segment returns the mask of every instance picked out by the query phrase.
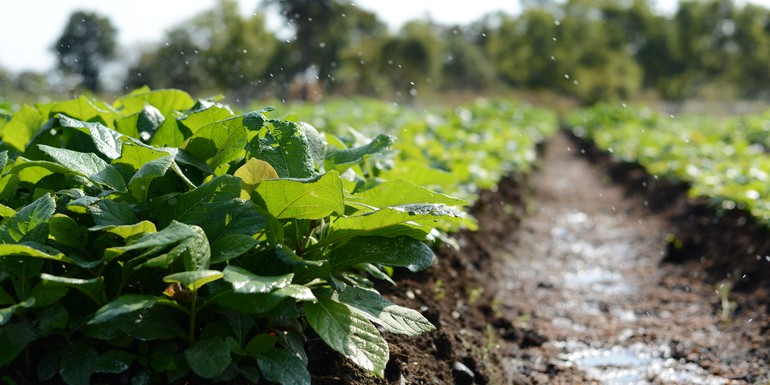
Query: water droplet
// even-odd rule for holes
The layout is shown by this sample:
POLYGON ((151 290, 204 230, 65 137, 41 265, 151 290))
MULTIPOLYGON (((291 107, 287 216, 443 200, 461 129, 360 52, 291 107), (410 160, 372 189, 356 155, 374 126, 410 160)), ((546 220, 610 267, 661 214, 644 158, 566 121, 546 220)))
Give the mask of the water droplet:
POLYGON ((571 78, 570 77, 568 74, 564 74, 564 78, 567 79, 571 78))

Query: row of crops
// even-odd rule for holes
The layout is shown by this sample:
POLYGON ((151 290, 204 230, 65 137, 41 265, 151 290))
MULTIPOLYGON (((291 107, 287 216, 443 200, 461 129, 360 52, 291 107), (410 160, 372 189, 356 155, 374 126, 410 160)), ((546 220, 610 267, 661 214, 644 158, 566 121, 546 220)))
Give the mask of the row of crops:
POLYGON ((661 114, 647 108, 633 107, 617 104, 602 104, 595 107, 574 112, 565 118, 566 126, 578 136, 589 140, 621 161, 640 163, 653 177, 688 183, 690 196, 707 198, 718 210, 745 209, 765 225, 770 225, 770 184, 768 178, 770 171, 770 157, 768 153, 770 126, 770 117, 765 114, 719 119, 703 116, 675 117, 661 114))
POLYGON ((380 331, 417 336, 434 328, 419 312, 390 303, 374 289, 374 280, 391 281, 394 267, 418 271, 433 265, 435 256, 429 245, 454 230, 475 225, 464 209, 481 189, 494 185, 504 174, 527 169, 535 158, 535 144, 556 130, 555 116, 547 111, 504 102, 485 102, 443 111, 420 111, 372 101, 351 101, 287 107, 287 111, 264 108, 242 114, 214 101, 195 100, 182 91, 140 89, 110 103, 86 98, 2 110, 0 128, 0 383, 40 382, 58 378, 71 385, 89 384, 95 376, 125 376, 132 384, 169 383, 190 377, 227 381, 238 377, 254 383, 262 379, 283 384, 310 384, 304 341, 309 332, 368 372, 382 375, 390 353, 380 331))

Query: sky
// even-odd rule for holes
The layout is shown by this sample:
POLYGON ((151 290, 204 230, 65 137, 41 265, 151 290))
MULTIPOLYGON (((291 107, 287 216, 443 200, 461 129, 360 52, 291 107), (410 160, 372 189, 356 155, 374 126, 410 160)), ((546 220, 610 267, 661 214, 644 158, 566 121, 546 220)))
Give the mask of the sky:
MULTIPOLYGON (((24 0, 7 3, 4 7, 4 16, 0 22, 0 66, 15 73, 27 70, 43 72, 52 69, 55 64, 51 47, 62 32, 71 13, 78 10, 89 10, 107 16, 118 30, 118 47, 131 49, 146 44, 158 43, 165 31, 199 13, 215 6, 218 0, 143 0, 121 1, 89 0, 24 0)), ((448 24, 465 24, 476 20, 488 13, 500 10, 513 15, 519 11, 518 0, 473 0, 470 4, 466 1, 430 0, 353 0, 357 6, 374 11, 394 30, 401 26, 405 21, 428 16, 436 22, 448 24)), ((239 0, 242 13, 254 12, 260 0, 239 0)), ((657 0, 657 7, 665 12, 676 8, 676 0, 657 0)), ((280 26, 281 20, 276 16, 267 23, 272 26, 280 26)), ((754 2, 770 7, 770 0, 754 0, 754 2)))

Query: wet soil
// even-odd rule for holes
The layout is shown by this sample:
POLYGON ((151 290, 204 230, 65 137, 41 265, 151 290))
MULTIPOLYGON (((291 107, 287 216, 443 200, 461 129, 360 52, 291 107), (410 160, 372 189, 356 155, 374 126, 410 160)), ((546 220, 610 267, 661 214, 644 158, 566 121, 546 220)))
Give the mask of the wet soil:
POLYGON ((320 345, 310 344, 311 370, 316 384, 770 384, 770 319, 767 307, 770 263, 767 231, 738 212, 718 214, 699 201, 686 198, 686 187, 659 182, 634 165, 614 163, 587 144, 561 133, 543 147, 537 172, 504 179, 494 191, 485 191, 472 210, 480 223, 480 231, 457 233, 460 251, 445 245, 438 247, 439 264, 428 271, 414 274, 399 272, 397 287, 379 287, 393 301, 419 310, 438 327, 436 331, 414 339, 387 335, 392 355, 384 378, 376 378, 361 372, 320 345))

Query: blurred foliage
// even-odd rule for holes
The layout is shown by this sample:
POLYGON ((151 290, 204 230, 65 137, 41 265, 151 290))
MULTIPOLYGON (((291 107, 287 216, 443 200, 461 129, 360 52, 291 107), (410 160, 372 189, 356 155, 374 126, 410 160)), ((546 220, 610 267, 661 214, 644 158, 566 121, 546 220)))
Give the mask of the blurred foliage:
MULTIPOLYGON (((261 0, 252 14, 242 15, 236 0, 220 0, 215 7, 167 31, 162 43, 144 48, 127 71, 124 84, 127 89, 141 86, 181 88, 203 96, 224 92, 244 102, 255 98, 318 99, 325 95, 364 95, 409 100, 416 96, 458 91, 482 92, 501 89, 544 90, 572 96, 583 103, 653 94, 671 100, 694 98, 708 99, 767 98, 770 87, 770 9, 729 0, 683 0, 672 14, 657 13, 653 0, 603 0, 523 1, 520 14, 491 13, 468 25, 447 26, 428 20, 410 21, 397 31, 390 31, 376 14, 342 0, 261 0), (279 28, 268 27, 267 18, 278 13, 285 23, 279 28)), ((57 45, 60 52, 60 69, 81 75, 84 88, 99 89, 93 73, 112 52, 87 49, 115 36, 107 20, 91 15, 75 14, 57 45), (82 28, 98 32, 77 39, 73 35, 82 28), (101 39, 90 42, 93 35, 101 39)))

